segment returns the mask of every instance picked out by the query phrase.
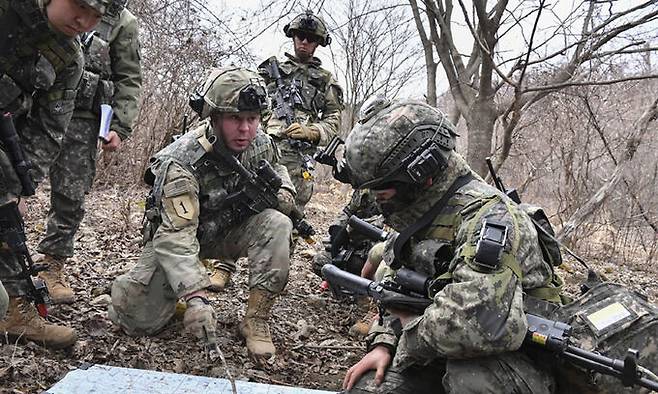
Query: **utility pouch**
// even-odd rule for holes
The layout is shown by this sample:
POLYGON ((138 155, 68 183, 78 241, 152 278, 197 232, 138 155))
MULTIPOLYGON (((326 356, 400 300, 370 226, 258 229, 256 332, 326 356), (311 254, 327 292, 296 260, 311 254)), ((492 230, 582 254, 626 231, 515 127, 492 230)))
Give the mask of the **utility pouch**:
MULTIPOLYGON (((652 371, 658 371, 658 307, 648 301, 646 296, 617 284, 604 282, 595 286, 572 302, 556 310, 551 319, 567 323, 573 327, 572 336, 572 344, 587 350, 601 353, 608 357, 624 359, 629 348, 639 350, 638 364, 652 371)), ((587 372, 568 363, 558 364, 558 382, 564 384, 564 388, 558 388, 558 392, 573 393, 638 393, 638 388, 624 387, 621 380, 610 376, 587 372)))
POLYGON ((77 109, 88 110, 92 110, 93 108, 94 101, 100 78, 98 74, 85 70, 82 75, 75 101, 75 106, 77 109))

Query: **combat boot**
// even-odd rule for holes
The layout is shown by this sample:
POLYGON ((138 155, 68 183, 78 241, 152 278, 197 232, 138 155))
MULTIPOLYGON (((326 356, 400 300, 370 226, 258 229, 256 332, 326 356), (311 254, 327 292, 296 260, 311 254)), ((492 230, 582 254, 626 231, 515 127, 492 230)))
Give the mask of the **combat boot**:
POLYGON ((37 312, 35 307, 26 300, 19 298, 11 298, 8 313, 5 319, 0 321, 0 336, 4 337, 5 335, 12 340, 21 339, 32 341, 47 348, 56 349, 60 349, 69 347, 75 344, 77 337, 75 331, 71 328, 47 323, 37 312))
POLYGON ((244 318, 239 327, 240 334, 246 341, 247 348, 251 356, 257 358, 268 358, 275 354, 276 349, 273 344, 268 323, 267 323, 276 295, 268 291, 256 289, 251 289, 249 297, 247 310, 244 318))
POLYGON ((368 310, 362 319, 361 319, 352 325, 349 330, 349 334, 355 337, 360 338, 365 337, 368 333, 374 321, 379 318, 378 311, 374 304, 371 303, 368 310))
POLYGON ((74 302, 75 298, 74 292, 69 286, 64 277, 64 266, 66 259, 53 256, 46 254, 44 254, 36 258, 35 263, 40 264, 47 265, 48 269, 39 273, 38 277, 44 280, 48 289, 52 304, 70 304, 74 302))
POLYGON ((211 284, 207 289, 214 292, 220 292, 229 285, 232 276, 232 272, 221 268, 214 266, 214 260, 204 259, 203 263, 209 272, 209 277, 211 284))

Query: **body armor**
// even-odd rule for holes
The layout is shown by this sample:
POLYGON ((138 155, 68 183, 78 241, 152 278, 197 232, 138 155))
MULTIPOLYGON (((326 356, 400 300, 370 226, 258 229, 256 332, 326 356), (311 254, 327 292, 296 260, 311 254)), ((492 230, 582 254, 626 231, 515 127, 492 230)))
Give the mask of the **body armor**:
POLYGON ((110 49, 110 36, 125 7, 126 0, 115 0, 108 8, 95 30, 82 35, 82 39, 85 61, 85 67, 76 98, 76 109, 89 110, 97 115, 101 104, 112 104, 112 99, 114 95, 114 85, 111 79, 112 75, 110 49))
MULTIPOLYGON (((76 59, 79 55, 79 44, 76 38, 70 38, 60 34, 54 34, 50 28, 43 12, 36 0, 0 0, 0 30, 4 36, 3 41, 0 45, 0 108, 19 113, 27 112, 31 106, 31 93, 37 90, 49 90, 55 81, 57 74, 76 59)), ((66 96, 52 99, 68 99, 66 96)))
MULTIPOLYGON (((145 216, 149 222, 145 224, 144 238, 147 242, 153 235, 159 224, 163 186, 169 165, 174 162, 186 168, 197 180, 199 187, 199 221, 197 236, 202 247, 218 239, 233 225, 244 218, 235 217, 235 211, 225 204, 226 198, 238 190, 240 178, 229 166, 209 154, 213 148, 211 141, 215 138, 209 123, 205 123, 201 126, 185 134, 152 157, 150 167, 145 177, 146 182, 152 181, 153 188, 148 198, 145 216)), ((275 148, 270 137, 260 131, 249 149, 241 154, 240 161, 248 170, 253 170, 259 161, 263 159, 271 162, 276 156, 275 148)))

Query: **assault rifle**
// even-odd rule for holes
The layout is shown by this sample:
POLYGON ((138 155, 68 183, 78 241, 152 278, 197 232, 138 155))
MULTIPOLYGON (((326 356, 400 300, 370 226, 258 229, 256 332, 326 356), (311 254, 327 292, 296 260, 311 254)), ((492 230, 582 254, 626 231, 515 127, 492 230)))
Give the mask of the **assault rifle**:
MULTIPOLYGON (((281 76, 279 65, 276 57, 272 57, 267 64, 266 69, 269 75, 275 80, 276 90, 273 100, 274 104, 273 112, 276 118, 284 120, 286 128, 295 122, 295 115, 294 111, 295 105, 299 105, 304 102, 297 86, 294 82, 286 84, 281 76)), ((314 169, 313 161, 310 155, 301 153, 302 150, 311 148, 313 145, 306 141, 291 139, 286 139, 286 141, 293 149, 297 150, 300 154, 301 165, 304 170, 303 175, 304 179, 309 179, 313 176, 311 174, 314 169)))
POLYGON ((334 136, 327 146, 323 149, 318 150, 313 156, 313 159, 319 163, 331 166, 335 171, 337 166, 336 151, 344 142, 340 137, 334 136))
MULTIPOLYGON (((572 327, 564 323, 547 319, 533 314, 526 314, 528 329, 523 344, 540 347, 587 369, 619 378, 626 387, 638 385, 658 392, 658 379, 655 374, 638 364, 639 351, 630 348, 623 360, 611 358, 570 345, 570 338, 572 327)), ((378 282, 369 280, 342 270, 331 264, 325 264, 322 269, 322 274, 332 288, 347 289, 354 293, 372 297, 381 309, 408 311, 414 314, 422 314, 433 302, 429 296, 437 293, 432 289, 433 281, 429 278, 405 268, 398 270, 394 281, 378 282)))
MULTIPOLYGON (((0 207, 0 242, 6 242, 9 248, 19 264, 21 270, 17 277, 26 282, 28 291, 27 298, 34 302, 40 315, 44 317, 48 314, 46 305, 49 301, 48 291, 42 279, 34 278, 39 272, 48 269, 43 265, 38 265, 33 262, 27 246, 24 223, 16 202, 11 202, 0 207)), ((35 194, 35 185, 29 173, 31 166, 25 157, 10 113, 3 113, 0 119, 0 142, 8 154, 13 168, 21 184, 22 189, 21 194, 25 196, 31 196, 35 194)))
MULTIPOLYGON (((282 185, 282 180, 266 160, 260 160, 253 172, 244 167, 236 157, 222 148, 215 146, 212 153, 226 163, 239 175, 241 182, 241 189, 227 196, 224 204, 231 206, 239 212, 237 216, 240 220, 261 212, 268 208, 276 208, 278 204, 277 194, 282 185)), ((312 237, 315 233, 313 227, 304 219, 303 214, 294 206, 290 216, 293 223, 293 227, 297 230, 300 236, 310 243, 315 243, 312 237)))
POLYGON ((16 259, 20 266, 20 272, 17 276, 18 279, 24 280, 27 285, 27 292, 26 297, 34 303, 40 315, 43 317, 47 316, 47 305, 50 301, 45 283, 40 278, 33 278, 41 271, 47 270, 46 266, 34 263, 28 250, 24 224, 16 201, 0 206, 0 242, 6 242, 12 254, 16 259))
POLYGON ((18 136, 13 121, 11 113, 3 113, 0 119, 0 142, 4 147, 9 157, 15 172, 22 186, 22 195, 27 196, 31 196, 35 194, 35 185, 30 176, 29 172, 31 165, 26 159, 18 138, 18 136))
POLYGON ((285 120, 285 125, 289 126, 295 121, 294 108, 296 104, 302 104, 302 98, 296 85, 293 83, 288 87, 281 76, 278 62, 276 58, 272 56, 267 65, 267 73, 275 80, 276 86, 276 92, 274 98, 274 113, 277 118, 285 120))

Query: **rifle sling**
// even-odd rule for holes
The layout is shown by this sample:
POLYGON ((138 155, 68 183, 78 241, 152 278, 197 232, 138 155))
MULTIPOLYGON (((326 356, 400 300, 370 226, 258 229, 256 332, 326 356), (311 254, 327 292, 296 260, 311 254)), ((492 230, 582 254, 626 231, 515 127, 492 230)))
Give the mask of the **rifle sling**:
POLYGON ((449 199, 454 195, 457 190, 471 181, 476 179, 470 172, 457 178, 447 190, 439 201, 415 223, 404 229, 397 238, 394 244, 394 259, 390 266, 393 269, 399 269, 402 265, 401 256, 404 248, 412 236, 427 226, 432 222, 445 206, 449 199))

